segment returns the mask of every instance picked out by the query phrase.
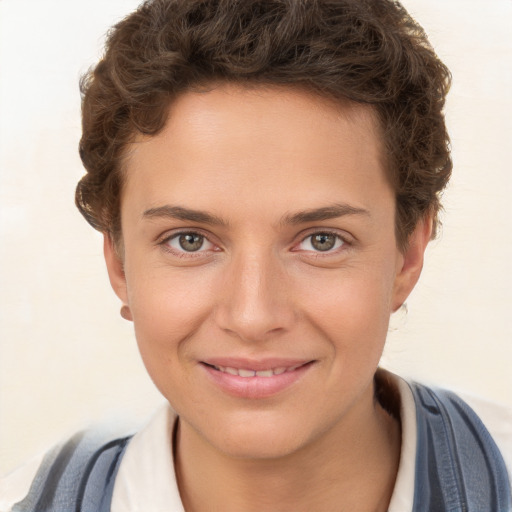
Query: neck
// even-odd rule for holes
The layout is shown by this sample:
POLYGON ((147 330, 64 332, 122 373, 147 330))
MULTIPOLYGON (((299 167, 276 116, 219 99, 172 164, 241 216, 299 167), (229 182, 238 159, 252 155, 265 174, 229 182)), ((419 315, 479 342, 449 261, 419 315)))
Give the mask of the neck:
POLYGON ((246 459, 236 458, 221 452, 211 445, 189 425, 181 420, 176 439, 176 472, 181 496, 186 512, 197 512, 208 510, 214 512, 248 512, 265 510, 282 511, 293 510, 297 512, 316 511, 346 511, 374 512, 387 510, 397 473, 400 453, 400 425, 373 398, 373 386, 365 400, 367 407, 355 406, 335 428, 295 452, 278 458, 264 459, 246 459))

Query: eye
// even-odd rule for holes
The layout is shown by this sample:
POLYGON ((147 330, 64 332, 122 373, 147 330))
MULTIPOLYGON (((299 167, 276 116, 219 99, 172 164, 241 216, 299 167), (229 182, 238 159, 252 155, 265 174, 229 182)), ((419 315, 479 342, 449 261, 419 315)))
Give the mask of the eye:
POLYGON ((327 252, 340 248, 345 242, 341 237, 335 234, 327 232, 320 232, 307 236, 299 245, 300 250, 320 252, 327 252))
POLYGON ((186 233, 179 233, 173 236, 166 241, 166 244, 174 250, 178 252, 186 252, 190 253, 211 250, 215 247, 205 236, 195 232, 188 232, 186 233))

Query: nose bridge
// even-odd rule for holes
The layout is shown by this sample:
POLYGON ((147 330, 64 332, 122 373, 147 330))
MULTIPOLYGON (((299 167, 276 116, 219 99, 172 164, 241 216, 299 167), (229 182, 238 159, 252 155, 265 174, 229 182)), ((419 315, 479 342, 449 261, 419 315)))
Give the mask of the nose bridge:
POLYGON ((256 341, 265 339, 269 334, 287 329, 293 317, 293 309, 288 297, 286 281, 286 273, 282 263, 269 247, 253 248, 244 249, 233 256, 228 272, 224 294, 219 313, 220 326, 225 330, 235 333, 242 339, 248 341, 256 341))

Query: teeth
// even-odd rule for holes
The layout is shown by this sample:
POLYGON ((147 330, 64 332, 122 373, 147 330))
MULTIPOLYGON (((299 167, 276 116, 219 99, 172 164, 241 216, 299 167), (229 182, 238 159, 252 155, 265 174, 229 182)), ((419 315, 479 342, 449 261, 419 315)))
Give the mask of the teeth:
POLYGON ((217 366, 213 366, 216 370, 232 375, 246 378, 255 377, 271 377, 275 375, 280 375, 286 372, 291 372, 303 365, 300 364, 292 367, 281 367, 270 369, 256 371, 256 370, 239 369, 231 367, 217 366))
POLYGON ((251 370, 239 369, 238 372, 239 376, 244 377, 254 377, 256 374, 256 372, 251 370))
POLYGON ((274 373, 273 370, 269 369, 271 370, 257 371, 256 372, 256 376, 261 377, 270 377, 275 374, 274 373))

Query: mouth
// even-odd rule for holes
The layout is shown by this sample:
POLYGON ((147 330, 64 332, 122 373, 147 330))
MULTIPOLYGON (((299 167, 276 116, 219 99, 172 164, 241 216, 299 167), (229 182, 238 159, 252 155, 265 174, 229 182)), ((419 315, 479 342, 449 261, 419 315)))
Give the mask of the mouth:
POLYGON ((278 361, 274 363, 270 361, 254 363, 231 360, 229 361, 215 361, 201 362, 200 366, 204 368, 209 379, 220 390, 232 396, 251 399, 271 397, 287 389, 304 378, 314 365, 315 361, 278 361))
POLYGON ((238 376, 244 378, 262 377, 267 378, 294 371, 308 363, 303 363, 288 367, 284 366, 277 367, 259 370, 253 369, 238 368, 227 366, 213 365, 206 363, 202 363, 220 372, 234 376, 238 376))

